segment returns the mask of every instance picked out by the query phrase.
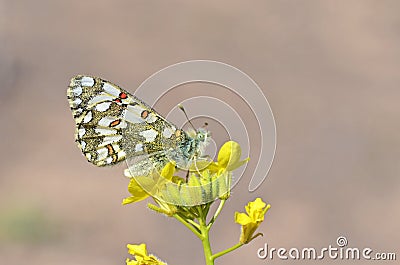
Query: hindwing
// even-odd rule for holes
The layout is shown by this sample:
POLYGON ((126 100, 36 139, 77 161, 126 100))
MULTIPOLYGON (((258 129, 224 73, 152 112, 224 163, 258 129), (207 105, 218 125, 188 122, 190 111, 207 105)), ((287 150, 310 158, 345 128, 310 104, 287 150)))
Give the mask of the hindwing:
POLYGON ((75 140, 88 161, 98 166, 114 165, 128 158, 140 157, 140 168, 150 164, 156 167, 161 167, 166 164, 165 153, 178 148, 188 137, 186 133, 165 119, 153 109, 142 101, 116 85, 97 77, 79 75, 72 78, 67 93, 69 102, 76 124, 75 140))

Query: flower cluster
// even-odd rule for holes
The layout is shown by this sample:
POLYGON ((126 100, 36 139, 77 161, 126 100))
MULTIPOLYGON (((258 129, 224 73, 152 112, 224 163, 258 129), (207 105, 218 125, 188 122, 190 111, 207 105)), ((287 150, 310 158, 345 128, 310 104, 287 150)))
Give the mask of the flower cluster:
MULTIPOLYGON (((241 160, 241 148, 239 144, 233 141, 227 141, 218 152, 217 161, 213 161, 209 159, 197 159, 189 169, 185 179, 176 175, 177 171, 174 160, 168 163, 159 171, 146 176, 134 177, 130 175, 129 169, 125 170, 125 175, 131 178, 128 189, 131 195, 123 200, 122 204, 128 204, 138 202, 150 197, 155 201, 156 205, 148 204, 150 209, 174 218, 183 224, 195 234, 202 242, 206 264, 213 265, 215 259, 232 251, 248 243, 261 234, 256 232, 270 206, 265 204, 260 198, 248 203, 246 207, 246 213, 235 212, 235 222, 241 225, 241 235, 237 243, 231 247, 217 253, 213 254, 209 240, 209 231, 217 218, 230 194, 232 171, 245 164, 249 159, 241 160), (217 200, 221 201, 212 216, 208 218, 211 206, 217 200)), ((140 245, 128 245, 129 252, 135 258, 126 260, 127 265, 165 265, 153 255, 148 255, 145 244, 140 245)))
POLYGON ((128 253, 132 255, 134 259, 126 259, 126 265, 168 265, 158 259, 154 255, 148 254, 145 244, 135 245, 129 244, 127 245, 128 251, 128 253))
POLYGON ((241 149, 239 144, 233 141, 227 141, 221 148, 216 162, 205 159, 195 160, 189 171, 187 180, 175 175, 176 171, 175 164, 173 161, 166 164, 160 172, 155 172, 150 176, 141 176, 133 178, 130 174, 129 169, 125 170, 125 175, 131 179, 128 190, 132 196, 124 199, 122 203, 127 204, 137 202, 152 197, 160 207, 161 211, 169 215, 173 215, 177 209, 176 206, 192 206, 199 205, 214 201, 219 198, 225 198, 229 197, 231 177, 231 172, 246 163, 248 159, 241 160, 241 149))

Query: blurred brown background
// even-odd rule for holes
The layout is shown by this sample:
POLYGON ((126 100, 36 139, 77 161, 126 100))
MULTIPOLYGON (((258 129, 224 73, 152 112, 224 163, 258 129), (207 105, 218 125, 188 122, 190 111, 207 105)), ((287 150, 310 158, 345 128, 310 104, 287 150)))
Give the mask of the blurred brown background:
MULTIPOLYGON (((20 1, 2 0, 0 4, 0 121, 1 125, 0 228, 0 263, 9 265, 84 264, 124 264, 127 254, 125 244, 147 242, 150 251, 171 264, 204 264, 200 242, 184 227, 174 220, 155 214, 144 207, 147 203, 125 206, 119 204, 128 194, 126 188, 128 182, 122 175, 123 167, 97 168, 87 163, 74 143, 74 124, 66 98, 66 88, 71 77, 79 73, 97 75, 113 81, 132 91, 151 74, 171 64, 192 59, 207 59, 225 62, 239 68, 251 76, 266 94, 276 119, 278 140, 275 161, 267 179, 254 194, 247 191, 248 179, 244 178, 234 190, 232 196, 213 230, 213 249, 217 251, 233 245, 239 237, 239 226, 233 223, 233 213, 258 196, 273 205, 260 229, 265 235, 237 251, 217 260, 217 264, 284 264, 278 260, 258 260, 255 252, 266 243, 273 247, 326 247, 335 243, 337 237, 344 234, 352 247, 370 247, 377 251, 397 252, 399 256, 400 224, 400 166, 399 107, 400 93, 400 1, 255 1, 239 4, 232 1, 76 1, 20 1)), ((297 261, 293 264, 336 264, 341 261, 297 261)), ((173 106, 180 102, 170 96, 171 101, 164 103, 173 106)))

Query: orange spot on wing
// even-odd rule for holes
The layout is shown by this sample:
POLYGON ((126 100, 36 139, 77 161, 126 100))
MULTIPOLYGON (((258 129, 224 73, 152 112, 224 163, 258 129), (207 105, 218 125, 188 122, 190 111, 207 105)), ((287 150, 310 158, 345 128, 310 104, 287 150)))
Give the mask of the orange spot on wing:
POLYGON ((109 126, 112 127, 114 127, 120 124, 121 122, 121 120, 119 119, 112 121, 109 126))
POLYGON ((141 113, 141 117, 144 119, 146 119, 148 117, 149 113, 147 110, 145 110, 141 113))
POLYGON ((107 150, 108 148, 108 153, 109 155, 113 155, 115 151, 114 150, 111 144, 107 144, 109 145, 106 145, 107 150))

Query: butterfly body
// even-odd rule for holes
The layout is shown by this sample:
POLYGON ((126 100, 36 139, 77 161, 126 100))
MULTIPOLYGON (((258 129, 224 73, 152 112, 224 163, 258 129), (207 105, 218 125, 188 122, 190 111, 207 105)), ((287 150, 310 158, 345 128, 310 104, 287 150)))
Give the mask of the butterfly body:
POLYGON ((193 133, 188 133, 174 125, 141 100, 114 84, 97 77, 79 75, 71 79, 67 94, 69 102, 76 124, 75 140, 88 161, 98 166, 114 165, 127 159, 133 176, 147 175, 155 169, 160 169, 169 161, 174 161, 179 168, 187 169, 192 160, 201 156, 209 138, 209 133, 202 128, 193 133))

